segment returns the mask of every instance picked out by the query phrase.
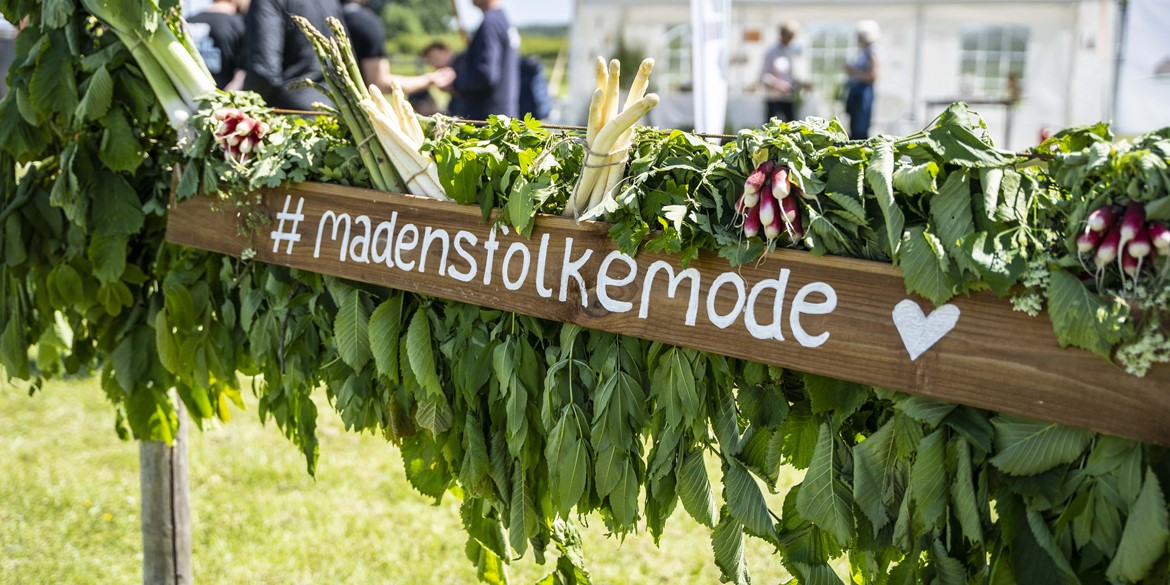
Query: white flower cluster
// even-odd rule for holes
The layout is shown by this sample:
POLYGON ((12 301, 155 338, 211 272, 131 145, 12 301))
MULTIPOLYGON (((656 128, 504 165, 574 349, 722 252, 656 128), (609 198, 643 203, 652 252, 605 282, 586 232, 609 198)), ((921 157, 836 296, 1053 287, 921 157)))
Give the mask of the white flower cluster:
POLYGON ((1044 305, 1044 298, 1041 293, 1048 288, 1050 275, 1047 258, 1037 258, 1030 261, 1022 279, 1023 286, 1027 288, 1027 292, 1013 296, 1011 302, 1014 310, 1025 313, 1033 317, 1038 316, 1044 305))
POLYGON ((1153 320, 1150 324, 1145 327, 1134 341, 1119 347, 1116 353, 1116 358, 1129 374, 1140 377, 1144 376, 1154 364, 1170 362, 1170 340, 1160 331, 1159 324, 1153 320))
POLYGON ((1014 310, 1019 312, 1023 312, 1033 317, 1038 316, 1044 305, 1043 297, 1038 293, 1032 291, 1027 293, 1018 295, 1011 298, 1011 302, 1014 310))

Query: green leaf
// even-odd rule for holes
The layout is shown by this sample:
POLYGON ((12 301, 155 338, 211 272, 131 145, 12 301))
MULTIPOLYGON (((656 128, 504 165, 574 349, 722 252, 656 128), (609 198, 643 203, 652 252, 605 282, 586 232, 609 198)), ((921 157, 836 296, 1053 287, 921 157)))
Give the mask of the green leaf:
POLYGON ((346 287, 342 297, 336 300, 338 304, 338 310, 334 323, 334 337, 339 355, 344 362, 354 370, 361 370, 372 357, 370 345, 369 330, 369 317, 358 290, 350 287, 346 287))
POLYGON ((898 165, 893 174, 892 181, 895 190, 899 193, 906 195, 917 195, 934 192, 936 188, 935 178, 939 170, 938 164, 932 161, 916 165, 898 165))
POLYGON ((125 115, 120 109, 111 109, 103 119, 103 132, 100 148, 98 155, 103 164, 109 169, 116 172, 125 172, 133 174, 144 161, 146 156, 143 151, 136 135, 125 115))
POLYGON ((3 150, 10 152, 19 161, 39 160, 50 139, 50 132, 47 125, 37 125, 31 124, 22 117, 17 104, 18 90, 8 92, 7 96, 0 101, 0 142, 3 146, 3 150))
POLYGON ((943 402, 920 396, 908 396, 896 403, 895 408, 911 418, 927 424, 933 427, 937 426, 953 411, 957 408, 956 404, 943 402))
POLYGON ((178 426, 178 420, 167 396, 162 390, 140 387, 129 393, 125 402, 127 417, 132 433, 136 439, 144 441, 161 441, 169 444, 173 443, 178 426))
POLYGON ((882 137, 877 139, 872 160, 866 171, 866 177, 869 187, 873 192, 883 214, 886 238, 881 244, 884 252, 891 258, 898 258, 905 218, 894 197, 892 180, 895 161, 893 146, 888 138, 882 137))
MULTIPOLYGON (((983 200, 983 208, 988 219, 994 220, 994 215, 997 208, 998 208, 1001 189, 1005 175, 1004 169, 998 168, 980 168, 979 173, 980 183, 982 188, 983 200)), ((1018 173, 1008 181, 1018 183, 1019 179, 1018 173)))
POLYGON ((75 110, 75 116, 80 124, 97 120, 105 117, 109 110, 112 101, 113 89, 113 81, 107 69, 103 64, 89 80, 89 84, 83 97, 75 110))
POLYGON ((414 314, 408 327, 406 339, 407 358, 411 369, 423 390, 430 396, 443 397, 443 391, 437 374, 433 350, 430 324, 425 308, 419 308, 414 314))
MULTIPOLYGON (((176 201, 183 201, 195 196, 200 193, 200 173, 195 170, 199 163, 193 163, 183 169, 180 175, 179 183, 175 191, 176 201)), ((205 168, 209 168, 211 165, 204 162, 205 168)))
POLYGON ((1072 274, 1062 269, 1053 267, 1051 271, 1048 293, 1048 310, 1057 339, 1062 347, 1073 346, 1084 348, 1104 357, 1110 357, 1112 346, 1121 340, 1122 317, 1118 313, 1118 309, 1087 288, 1084 282, 1072 274))
POLYGON ((736 585, 749 585, 751 581, 747 566, 743 535, 743 525, 736 521, 725 507, 720 514, 721 519, 712 532, 712 545, 715 562, 721 573, 720 581, 724 583, 732 583, 736 585))
POLYGON ((799 469, 807 469, 811 463, 818 441, 820 422, 812 415, 808 401, 803 401, 793 404, 788 419, 782 427, 783 441, 781 445, 781 450, 790 464, 799 469))
POLYGON ((108 173, 100 173, 100 179, 91 186, 94 203, 91 208, 95 234, 121 236, 134 235, 142 228, 145 216, 138 196, 131 185, 120 175, 108 173))
POLYGON ((527 235, 531 233, 531 226, 536 204, 532 194, 538 185, 531 183, 526 179, 521 177, 514 183, 505 206, 509 222, 521 233, 527 235))
POLYGON ((416 414, 416 420, 419 426, 428 430, 437 435, 450 429, 453 422, 453 413, 444 396, 429 395, 422 398, 418 403, 416 414))
POLYGON ((78 102, 78 94, 75 79, 76 56, 70 50, 65 34, 60 31, 54 31, 44 38, 45 42, 28 86, 28 100, 38 109, 38 113, 45 113, 69 117, 73 115, 78 102))
POLYGON ((928 131, 928 136, 940 146, 948 163, 969 167, 996 167, 1008 165, 1015 160, 1015 155, 998 149, 978 138, 972 130, 973 125, 968 118, 974 118, 967 109, 966 104, 953 104, 941 115, 936 126, 928 131))
POLYGON ((810 374, 805 374, 803 378, 806 390, 810 398, 813 415, 831 413, 836 421, 842 421, 857 412, 869 399, 870 395, 866 387, 856 383, 810 374))
POLYGON ((1116 554, 1108 568, 1107 575, 1113 581, 1136 583, 1146 578, 1156 561, 1167 553, 1167 543, 1170 538, 1170 526, 1167 503, 1157 477, 1152 468, 1147 470, 1142 489, 1125 525, 1116 554))
POLYGON ((820 528, 829 532, 841 543, 849 543, 855 534, 855 524, 852 506, 847 489, 839 478, 834 461, 835 441, 831 426, 826 423, 821 425, 814 455, 796 502, 797 508, 801 515, 820 528))
POLYGON ((935 541, 934 552, 931 561, 937 577, 935 582, 938 585, 968 585, 966 566, 960 560, 950 557, 940 541, 935 541))
POLYGON ((1170 221, 1170 194, 1146 203, 1145 208, 1147 220, 1156 221, 1170 221))
POLYGON ((927 232, 923 226, 916 226, 908 230, 902 242, 902 249, 899 261, 904 277, 907 291, 919 294, 937 305, 945 304, 954 294, 954 288, 949 273, 950 265, 941 243, 934 235, 927 232))
POLYGON ((651 386, 660 397, 659 402, 665 409, 668 423, 672 426, 689 425, 698 415, 700 407, 696 382, 690 361, 680 348, 671 348, 660 358, 652 376, 651 386))
POLYGON ((732 516, 751 534, 770 542, 776 541, 775 529, 762 493, 756 481, 743 465, 736 460, 724 461, 727 465, 724 476, 724 499, 732 516))
POLYGON ((68 21, 69 17, 73 14, 74 6, 72 0, 44 0, 41 6, 42 23, 49 28, 62 28, 68 21))
POLYGON ((946 431, 941 429, 927 436, 921 441, 916 459, 911 468, 910 482, 911 494, 913 498, 916 525, 929 529, 937 526, 947 506, 948 482, 946 455, 946 431))
POLYGON ((999 416, 991 420, 995 430, 995 447, 997 454, 989 461, 1005 473, 1015 475, 1034 475, 1071 462, 1081 455, 1094 436, 1092 432, 1009 416, 999 416))
POLYGON ((528 540, 537 533, 537 517, 533 499, 524 476, 524 468, 520 465, 515 465, 512 476, 511 499, 509 509, 509 542, 518 556, 523 556, 527 548, 528 540))
POLYGON ((595 462, 595 482, 594 487, 598 497, 607 497, 616 487, 625 469, 629 454, 625 451, 615 446, 610 446, 599 453, 595 462))
POLYGON ((400 447, 406 476, 411 485, 422 494, 434 498, 436 505, 441 499, 451 481, 450 473, 442 452, 442 448, 431 435, 419 433, 402 439, 400 447))
POLYGON ((833 569, 832 567, 826 564, 816 565, 809 565, 798 562, 792 562, 787 565, 792 571, 797 578, 800 585, 844 585, 840 578, 833 569))
POLYGON ((370 317, 368 327, 369 348, 379 375, 394 380, 398 380, 399 364, 399 349, 402 325, 403 298, 401 294, 394 294, 387 300, 377 307, 370 317))
POLYGON ((126 268, 127 238, 123 236, 95 236, 90 241, 87 256, 93 267, 93 275, 103 283, 112 283, 119 280, 126 268))
POLYGON ((1066 584, 1080 583, 1075 570, 1071 567, 1070 560, 1054 538, 1052 533, 1040 512, 1034 509, 1028 509, 1026 513, 1027 524, 1036 543, 1052 562, 1058 576, 1066 584))
POLYGON ((626 531, 631 531, 635 529, 638 516, 639 503, 638 499, 640 483, 632 461, 627 457, 625 467, 619 478, 618 484, 609 496, 610 507, 619 526, 626 531))
POLYGON ((894 439, 895 419, 891 418, 876 432, 863 441, 853 449, 854 480, 853 489, 854 500, 873 526, 875 533, 879 531, 890 521, 895 503, 894 483, 897 472, 897 451, 894 439))
POLYGON ((834 203, 841 207, 841 215, 853 223, 859 226, 863 226, 868 225, 867 214, 865 208, 861 202, 853 197, 845 194, 828 192, 824 195, 834 203))
POLYGON ((978 507, 979 501, 975 487, 975 481, 970 448, 970 444, 961 438, 955 437, 950 440, 949 451, 949 459, 955 470, 950 486, 950 491, 952 506, 964 535, 971 544, 976 545, 983 542, 983 530, 978 507))
POLYGON ((960 254, 960 242, 974 231, 970 185, 970 181, 966 172, 957 169, 949 174, 938 194, 930 199, 930 211, 934 229, 948 251, 953 255, 960 254))
POLYGON ((994 237, 984 232, 977 232, 964 239, 961 245, 960 257, 969 258, 983 282, 998 296, 1006 296, 1021 278, 1027 269, 1027 263, 1021 249, 1017 248, 1012 244, 1010 235, 994 237))
POLYGON ((549 462, 550 482, 550 490, 553 501, 563 515, 567 516, 574 505, 578 503, 585 492, 587 475, 590 471, 588 449, 580 430, 579 414, 576 405, 571 405, 551 431, 545 450, 545 456, 549 462))
POLYGON ((28 352, 29 346, 25 339, 26 331, 26 326, 22 319, 17 319, 16 315, 12 315, 7 322, 2 333, 0 333, 0 364, 7 370, 6 375, 28 380, 30 373, 30 365, 28 352))
POLYGON ((678 476, 679 496, 686 511, 699 523, 710 528, 715 528, 717 506, 704 463, 703 453, 701 449, 696 449, 686 456, 678 470, 678 476))

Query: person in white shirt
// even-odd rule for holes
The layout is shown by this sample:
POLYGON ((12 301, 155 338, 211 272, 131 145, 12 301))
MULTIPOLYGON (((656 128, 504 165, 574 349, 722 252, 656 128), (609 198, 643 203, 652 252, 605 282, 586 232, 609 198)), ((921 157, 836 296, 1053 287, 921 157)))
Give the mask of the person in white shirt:
POLYGON ((803 55, 803 48, 795 42, 800 30, 798 23, 786 20, 779 28, 780 39, 778 44, 771 47, 765 55, 760 81, 764 87, 767 113, 768 119, 779 118, 784 121, 794 120, 797 116, 796 111, 800 96, 800 90, 807 85, 803 55))

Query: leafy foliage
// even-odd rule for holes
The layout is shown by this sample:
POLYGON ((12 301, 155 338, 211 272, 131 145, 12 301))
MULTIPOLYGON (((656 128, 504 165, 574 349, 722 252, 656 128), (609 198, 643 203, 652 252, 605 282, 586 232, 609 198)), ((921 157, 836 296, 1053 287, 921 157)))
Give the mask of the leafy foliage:
MULTIPOLYGON (((712 552, 726 582, 749 583, 742 542, 749 535, 775 545, 785 566, 803 583, 838 583, 827 563, 848 551, 855 581, 867 583, 1159 582, 1169 573, 1165 485, 1170 470, 1164 449, 640 340, 161 244, 174 172, 180 199, 203 192, 240 215, 245 236, 261 225, 251 206, 256 189, 309 180, 368 185, 369 178, 333 119, 277 118, 247 94, 230 98, 273 127, 249 165, 228 162, 212 145, 213 104, 193 121, 198 133, 182 151, 125 47, 87 20, 75 3, 0 0, 0 13, 32 20, 19 39, 12 93, 0 103, 0 362, 7 377, 38 382, 48 376, 97 372, 125 435, 169 440, 178 424, 166 391, 174 387, 196 421, 227 417, 229 403, 242 400, 237 373, 251 374, 261 417, 272 420, 305 455, 311 473, 318 457, 313 392, 322 387, 350 430, 379 433, 400 446, 407 478, 428 499, 459 494, 468 555, 485 582, 502 582, 514 556, 557 554, 546 583, 589 583, 572 517, 597 513, 615 535, 643 527, 660 540, 678 504, 712 531, 712 552), (779 510, 769 510, 761 490, 773 489, 781 463, 809 470, 779 510), (704 457, 720 460, 720 478, 708 476, 704 457)), ((664 251, 688 260, 710 250, 736 264, 751 262, 768 247, 737 235, 734 208, 747 172, 763 158, 783 160, 801 194, 799 209, 809 237, 779 244, 894 263, 902 268, 908 289, 937 303, 985 287, 1005 296, 1016 284, 1042 291, 1059 338, 1105 355, 1159 321, 1164 286, 1145 296, 1115 294, 1123 279, 1112 273, 1085 283, 1069 241, 1090 205, 1127 196, 1147 203, 1151 214, 1167 214, 1166 139, 1159 133, 1116 146, 1102 127, 1065 131, 1041 147, 1048 168, 992 147, 978 118, 957 104, 920 134, 850 143, 836 121, 811 120, 752 129, 722 148, 685 132, 638 131, 625 178, 607 214, 621 249, 664 251)), ((429 145, 450 196, 528 234, 538 213, 559 213, 580 171, 582 146, 531 121, 496 118, 479 127, 441 118, 428 122, 429 145)))

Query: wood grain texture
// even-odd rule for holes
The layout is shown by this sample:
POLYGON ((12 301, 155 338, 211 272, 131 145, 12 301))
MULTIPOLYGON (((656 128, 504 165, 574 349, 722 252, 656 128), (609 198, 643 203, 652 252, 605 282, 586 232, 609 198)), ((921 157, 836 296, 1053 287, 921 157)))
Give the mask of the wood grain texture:
MULTIPOLYGON (((1059 348, 1046 315, 1034 318, 1012 310, 1008 301, 983 292, 951 301, 962 312, 955 328, 913 361, 892 320, 892 311, 901 300, 912 299, 929 315, 934 307, 928 301, 906 294, 900 270, 880 263, 781 250, 752 265, 732 269, 719 257, 704 255, 690 265, 701 274, 698 311, 694 326, 685 323, 691 285, 682 282, 673 298, 668 295, 667 276, 660 271, 653 280, 646 318, 639 317, 644 276, 652 263, 662 260, 681 272, 675 256, 645 253, 637 255, 637 278, 627 287, 608 286, 611 299, 633 303, 629 312, 610 312, 598 300, 596 276, 604 258, 616 248, 604 223, 579 223, 556 217, 539 217, 532 239, 499 235, 490 284, 484 284, 485 243, 492 229, 475 207, 325 184, 304 184, 293 189, 265 192, 265 203, 271 216, 303 199, 301 237, 289 255, 287 242, 275 249, 267 229, 253 239, 257 260, 669 343, 958 403, 1170 446, 1170 367, 1157 366, 1145 378, 1135 378, 1090 352, 1059 348), (755 339, 745 327, 743 313, 725 329, 712 324, 706 306, 711 283, 728 272, 744 280, 746 292, 763 279, 776 279, 788 270, 779 335, 785 340, 755 339), (321 217, 328 211, 368 216, 371 227, 394 220, 395 239, 407 223, 420 230, 413 250, 409 236, 402 240, 401 260, 412 267, 407 272, 391 253, 390 264, 355 261, 350 252, 363 253, 361 240, 347 248, 347 261, 340 261, 342 244, 326 228, 318 258, 314 254, 321 217), (822 346, 806 347, 795 340, 791 311, 798 290, 817 281, 829 285, 836 294, 836 307, 830 314, 799 314, 797 321, 811 335, 830 334, 822 346), (463 245, 480 268, 475 279, 465 283, 437 272, 440 265, 465 273, 470 264, 451 248, 444 264, 441 239, 430 242, 424 272, 419 272, 420 249, 427 227, 454 235, 462 229, 478 238, 478 246, 463 245), (500 268, 511 247, 518 242, 529 250, 530 268, 518 290, 506 289, 500 268), (559 299, 566 237, 572 237, 570 259, 592 251, 582 268, 585 304, 577 281, 569 277, 564 302, 559 299), (551 298, 538 293, 537 264, 545 235, 546 276, 540 286, 551 288, 551 298)), ((237 233, 235 216, 210 210, 207 200, 197 199, 176 206, 169 215, 168 241, 237 256, 248 244, 237 233)), ((736 305, 735 285, 724 285, 713 298, 717 314, 728 314, 736 305)), ((758 299, 756 317, 770 325, 775 294, 766 292, 758 299)), ((524 253, 517 247, 508 264, 512 280, 519 279, 524 253)), ((615 262, 608 277, 618 279, 629 273, 625 263, 615 262)), ((379 257, 387 251, 386 225, 374 249, 379 257)), ((366 230, 355 219, 350 236, 358 236, 366 230)), ((807 300, 823 303, 825 296, 814 291, 807 300)))

